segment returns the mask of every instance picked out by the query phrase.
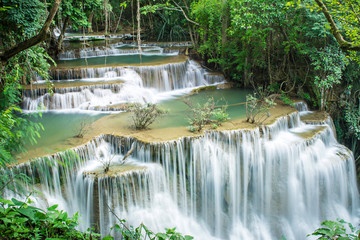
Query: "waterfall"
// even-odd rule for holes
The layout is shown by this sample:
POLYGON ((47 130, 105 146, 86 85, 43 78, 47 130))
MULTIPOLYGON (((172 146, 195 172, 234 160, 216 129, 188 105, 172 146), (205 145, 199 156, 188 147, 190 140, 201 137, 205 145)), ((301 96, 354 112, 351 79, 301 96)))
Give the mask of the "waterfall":
POLYGON ((219 132, 210 131, 199 137, 186 137, 173 141, 154 143, 143 143, 132 138, 118 137, 110 135, 102 136, 81 147, 72 150, 76 157, 63 157, 63 152, 50 157, 38 159, 31 163, 20 165, 13 169, 29 175, 48 199, 59 199, 63 208, 71 213, 78 209, 83 220, 81 228, 85 229, 90 226, 97 226, 104 237, 115 222, 115 216, 109 213, 109 206, 118 217, 127 219, 134 227, 142 222, 153 231, 163 231, 165 227, 177 227, 177 231, 194 236, 197 239, 279 239, 282 235, 288 239, 304 239, 307 234, 312 232, 323 220, 341 218, 354 222, 359 210, 359 197, 356 181, 353 155, 348 149, 337 143, 332 129, 327 123, 307 124, 301 122, 299 113, 293 113, 287 116, 279 118, 274 124, 246 130, 235 130, 219 132), (112 172, 103 175, 101 163, 107 159, 112 159, 112 172), (121 165, 121 158, 131 147, 135 143, 135 151, 125 164, 121 165), (72 164, 66 168, 62 167, 65 158, 72 164), (46 159, 50 159, 52 164, 42 164, 46 159), (44 173, 40 177, 35 172, 44 173))
MULTIPOLYGON (((124 55, 139 54, 136 44, 130 44, 118 43, 116 44, 111 44, 107 47, 92 47, 77 49, 73 49, 65 51, 59 54, 59 60, 71 60, 81 58, 85 58, 98 57, 124 55)), ((184 43, 179 42, 179 43, 173 42, 175 43, 165 43, 161 44, 155 43, 146 43, 141 45, 143 49, 143 54, 147 55, 159 55, 157 54, 166 55, 179 55, 179 49, 170 49, 173 47, 177 48, 182 47, 191 46, 191 43, 184 42, 184 43)))
MULTIPOLYGON (((190 60, 178 63, 173 63, 155 66, 126 67, 108 67, 96 68, 62 69, 55 69, 49 72, 52 79, 56 81, 65 80, 75 80, 92 81, 103 80, 110 77, 105 75, 109 72, 116 74, 116 75, 111 76, 112 81, 114 77, 121 77, 122 72, 127 69, 132 69, 137 72, 144 76, 149 75, 153 77, 157 77, 161 76, 161 72, 164 70, 168 71, 170 76, 174 78, 173 81, 178 82, 181 80, 180 78, 184 76, 191 71, 200 71, 205 72, 197 62, 190 60)), ((149 79, 152 81, 160 81, 157 79, 149 79)))
POLYGON ((299 101, 297 102, 296 102, 293 104, 295 109, 300 112, 305 112, 309 111, 308 106, 304 101, 299 101))
POLYGON ((204 86, 224 82, 224 77, 221 75, 208 74, 197 62, 189 61, 156 66, 126 67, 113 67, 76 69, 62 70, 56 70, 51 73, 55 79, 63 79, 62 82, 79 78, 83 81, 88 81, 95 82, 100 80, 104 83, 77 87, 55 88, 54 94, 50 94, 46 88, 38 89, 40 88, 29 89, 24 91, 22 108, 25 110, 35 111, 39 109, 54 110, 67 110, 71 109, 92 110, 116 110, 123 109, 117 105, 135 102, 157 102, 165 98, 172 94, 177 94, 173 91, 185 91, 189 92, 194 87, 204 86), (106 84, 107 81, 117 81, 120 83, 110 84, 106 84))
MULTIPOLYGON (((136 49, 122 49, 111 46, 109 47, 98 47, 81 49, 73 50, 69 50, 64 52, 59 55, 59 60, 71 60, 81 58, 103 57, 108 56, 134 55, 139 54, 139 51, 136 49)), ((143 54, 148 55, 177 55, 179 54, 179 50, 164 50, 163 48, 157 47, 153 47, 151 48, 144 49, 144 50, 143 54)))

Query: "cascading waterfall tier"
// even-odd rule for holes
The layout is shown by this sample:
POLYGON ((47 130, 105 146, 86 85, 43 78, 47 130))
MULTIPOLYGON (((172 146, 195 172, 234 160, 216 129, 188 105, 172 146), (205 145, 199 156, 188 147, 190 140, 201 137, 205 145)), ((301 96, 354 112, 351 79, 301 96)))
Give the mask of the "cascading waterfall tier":
POLYGON ((144 66, 136 67, 132 66, 124 67, 113 67, 91 68, 67 69, 55 69, 50 72, 51 79, 56 81, 65 80, 86 80, 90 81, 111 79, 122 76, 124 70, 131 69, 138 73, 144 80, 144 76, 151 76, 152 78, 146 80, 152 82, 158 82, 158 86, 161 81, 165 72, 168 78, 175 82, 172 84, 180 84, 180 80, 188 75, 191 75, 192 70, 196 72, 194 75, 198 73, 204 74, 206 71, 198 64, 195 61, 190 60, 178 63, 173 63, 155 66, 144 66))
MULTIPOLYGON (((82 49, 68 50, 63 53, 59 54, 59 60, 69 60, 81 58, 87 58, 98 57, 111 56, 132 55, 139 54, 139 50, 130 48, 131 49, 122 49, 115 46, 108 47, 98 47, 88 48, 82 49)), ((179 55, 179 49, 171 49, 156 47, 149 47, 142 50, 142 55, 179 55)))
POLYGON ((74 87, 58 88, 54 88, 52 94, 47 88, 41 88, 27 89, 23 91, 23 96, 22 109, 34 111, 38 110, 40 108, 44 108, 48 110, 65 109, 79 108, 84 109, 93 109, 95 108, 85 103, 89 103, 92 100, 93 103, 96 98, 100 103, 100 99, 103 98, 109 94, 116 94, 120 92, 121 88, 121 83, 117 84, 99 84, 95 85, 74 87))
MULTIPOLYGON (((109 46, 95 47, 82 48, 78 49, 73 49, 65 51, 59 54, 59 60, 69 60, 81 58, 86 58, 108 56, 121 55, 140 54, 138 49, 137 44, 131 44, 117 43, 115 44, 110 44, 109 46)), ((179 48, 187 47, 193 45, 188 42, 171 42, 169 43, 161 43, 163 44, 155 43, 147 43, 141 44, 142 50, 142 54, 164 54, 179 55, 179 48)))
MULTIPOLYGON (((61 202, 61 207, 71 213, 79 210, 83 220, 82 229, 95 225, 103 235, 108 234, 109 228, 115 224, 115 216, 109 213, 109 207, 120 217, 127 219, 129 223, 136 226, 142 222, 153 231, 162 231, 166 228, 177 226, 177 231, 195 236, 196 239, 278 239, 284 236, 288 239, 304 239, 307 234, 312 232, 323 220, 341 217, 348 221, 357 221, 356 217, 359 209, 359 198, 356 180, 353 156, 348 149, 337 143, 332 130, 327 124, 307 125, 300 121, 298 112, 278 119, 273 125, 246 130, 235 130, 219 132, 206 132, 200 137, 185 137, 174 141, 155 143, 143 143, 131 138, 118 137, 110 135, 102 136, 79 148, 73 149, 73 157, 63 157, 65 152, 16 167, 16 172, 23 172, 29 175, 48 199, 56 199, 61 202), (98 174, 102 168, 102 162, 112 161, 112 169, 119 169, 110 174, 98 174), (134 144, 135 152, 122 166, 121 159, 134 144), (70 164, 65 168, 56 161, 64 162, 65 158, 70 164), (125 170, 121 170, 124 164, 129 167, 125 170), (49 159, 52 164, 43 164, 49 159), (42 173, 40 177, 35 172, 42 173)), ((46 203, 39 200, 38 205, 44 207, 46 203)))
POLYGON ((38 89, 26 90, 23 95, 23 109, 33 111, 40 109, 53 110, 81 109, 86 110, 102 110, 119 108, 117 105, 132 102, 156 102, 163 97, 162 93, 166 94, 173 91, 190 89, 196 87, 214 84, 224 82, 224 78, 222 75, 210 74, 194 61, 189 60, 184 62, 155 66, 123 67, 88 68, 76 70, 72 69, 68 70, 54 70, 52 73, 54 79, 61 79, 65 80, 81 78, 82 81, 103 81, 104 84, 89 85, 80 87, 60 88, 55 89, 55 94, 50 94, 47 89, 38 89), (119 81, 119 84, 106 84, 106 81, 119 81))

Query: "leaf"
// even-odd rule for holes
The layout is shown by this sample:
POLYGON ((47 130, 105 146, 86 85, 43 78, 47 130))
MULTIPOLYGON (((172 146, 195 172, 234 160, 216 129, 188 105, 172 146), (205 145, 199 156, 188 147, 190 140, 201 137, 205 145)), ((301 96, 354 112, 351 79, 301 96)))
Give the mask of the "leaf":
POLYGON ((102 238, 102 240, 113 240, 114 238, 110 235, 105 236, 107 237, 102 238))
POLYGON ((27 216, 29 219, 34 220, 35 220, 35 213, 33 209, 29 208, 18 208, 17 211, 23 215, 27 216))
POLYGON ((0 220, 1 220, 5 223, 11 223, 11 220, 8 218, 0 218, 0 220))
POLYGON ((8 204, 10 206, 14 206, 15 204, 14 205, 13 201, 6 199, 0 199, 0 203, 8 204))
POLYGON ((48 208, 46 209, 49 211, 55 211, 58 206, 58 204, 51 206, 48 208))
POLYGON ((163 233, 157 233, 156 236, 159 240, 164 240, 168 239, 169 236, 167 234, 163 233))
POLYGON ((19 201, 14 198, 11 199, 15 206, 21 206, 26 205, 26 203, 19 201))
POLYGON ((320 228, 316 230, 312 235, 323 235, 327 236, 332 237, 333 235, 331 230, 327 228, 320 228))

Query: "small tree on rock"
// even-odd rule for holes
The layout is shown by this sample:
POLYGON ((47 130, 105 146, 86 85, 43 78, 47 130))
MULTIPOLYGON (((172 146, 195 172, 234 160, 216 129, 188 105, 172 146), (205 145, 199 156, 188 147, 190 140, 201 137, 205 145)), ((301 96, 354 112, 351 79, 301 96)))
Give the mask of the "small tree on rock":
POLYGON ((138 130, 145 129, 151 124, 159 117, 162 117, 165 113, 166 115, 167 111, 162 109, 158 106, 158 104, 151 103, 147 103, 143 105, 139 103, 134 103, 130 108, 130 109, 133 113, 133 114, 132 118, 134 127, 138 130))
POLYGON ((199 104, 195 105, 188 99, 184 100, 184 103, 189 107, 190 113, 188 114, 189 130, 192 132, 197 131, 201 131, 205 125, 213 123, 213 128, 216 128, 224 122, 228 120, 228 115, 226 112, 226 107, 216 108, 214 98, 209 98, 205 104, 199 104))
POLYGON ((270 113, 269 110, 276 105, 274 97, 273 97, 267 93, 268 92, 262 89, 264 88, 258 88, 257 92, 253 94, 248 94, 246 97, 246 112, 247 120, 245 121, 252 123, 259 122, 257 123, 262 124, 266 119, 270 117, 270 113))

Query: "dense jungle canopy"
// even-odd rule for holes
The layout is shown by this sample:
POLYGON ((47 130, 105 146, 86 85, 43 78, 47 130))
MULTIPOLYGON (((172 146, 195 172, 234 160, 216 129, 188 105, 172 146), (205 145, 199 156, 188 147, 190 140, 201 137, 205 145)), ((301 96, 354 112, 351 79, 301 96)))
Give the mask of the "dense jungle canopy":
MULTIPOLYGON (((354 0, 206 0, 37 0, 1 0, 0 5, 0 167, 4 169, 16 162, 15 154, 22 151, 25 138, 35 143, 40 136, 42 126, 24 117, 19 107, 23 85, 30 83, 39 75, 44 78, 51 89, 49 69, 62 51, 65 32, 85 34, 92 33, 102 33, 106 35, 128 33, 134 41, 160 42, 171 41, 188 41, 192 43, 187 53, 193 58, 200 61, 206 68, 219 71, 238 88, 267 89, 268 94, 278 94, 282 99, 297 98, 304 99, 313 109, 327 111, 333 118, 339 142, 345 145, 353 152, 359 174, 360 168, 360 0, 354 0)), ((0 189, 13 179, 8 176, 0 176, 0 189)))

